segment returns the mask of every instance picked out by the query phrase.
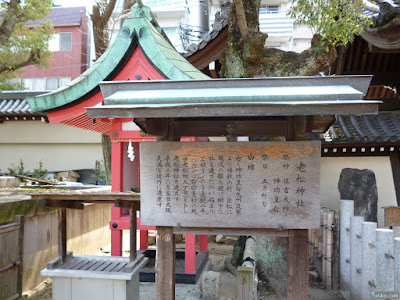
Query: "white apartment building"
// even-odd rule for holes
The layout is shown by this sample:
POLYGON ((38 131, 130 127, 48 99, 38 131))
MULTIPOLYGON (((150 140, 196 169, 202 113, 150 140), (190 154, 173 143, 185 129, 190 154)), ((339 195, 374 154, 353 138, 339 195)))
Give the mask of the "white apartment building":
MULTIPOLYGON (((196 36, 200 36, 199 31, 204 33, 209 31, 209 27, 213 24, 215 14, 219 9, 224 0, 148 0, 143 3, 150 7, 158 22, 170 39, 172 43, 178 51, 183 52, 185 48, 185 42, 182 36, 182 28, 186 35, 186 46, 192 42, 199 40, 196 36)), ((268 34, 269 36, 266 42, 266 47, 275 47, 282 50, 300 52, 310 47, 313 32, 305 25, 296 24, 287 14, 290 4, 290 0, 262 0, 260 12, 260 30, 268 34)))

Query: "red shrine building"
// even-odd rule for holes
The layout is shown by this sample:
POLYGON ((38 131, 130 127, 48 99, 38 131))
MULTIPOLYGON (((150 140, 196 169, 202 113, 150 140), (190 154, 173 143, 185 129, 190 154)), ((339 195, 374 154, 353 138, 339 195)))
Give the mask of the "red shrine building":
MULTIPOLYGON (((139 151, 138 142, 149 141, 155 141, 154 137, 142 135, 139 127, 132 122, 132 118, 128 119, 100 119, 92 120, 87 117, 87 108, 99 105, 103 102, 103 96, 98 83, 104 81, 123 81, 158 80, 161 85, 163 80, 209 79, 210 78, 194 67, 174 49, 161 33, 161 29, 154 22, 150 10, 132 8, 132 18, 126 19, 115 41, 99 59, 91 67, 69 84, 52 92, 27 99, 32 111, 46 112, 50 123, 59 123, 110 135, 112 142, 112 192, 124 192, 140 186, 139 169, 139 151), (131 161, 127 156, 128 144, 132 144, 135 159, 131 161)), ((110 224, 112 249, 111 254, 115 256, 122 256, 122 230, 129 229, 129 213, 121 208, 113 207, 110 224)), ((186 235, 185 244, 185 273, 192 274, 196 272, 196 235, 186 235)), ((140 249, 147 249, 147 230, 156 228, 151 226, 141 227, 139 218, 138 228, 141 232, 140 249)), ((200 236, 200 252, 207 253, 207 236, 200 236)))

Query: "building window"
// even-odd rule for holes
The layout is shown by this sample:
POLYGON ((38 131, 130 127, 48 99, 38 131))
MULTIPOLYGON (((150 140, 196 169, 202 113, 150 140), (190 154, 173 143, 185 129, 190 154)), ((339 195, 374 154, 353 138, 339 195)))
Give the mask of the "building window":
POLYGON ((22 83, 24 84, 25 90, 44 91, 46 90, 46 85, 45 78, 22 78, 22 83))
POLYGON ((71 78, 69 77, 50 77, 46 78, 46 89, 49 90, 54 90, 66 85, 67 84, 71 81, 71 78))
POLYGON ((260 14, 275 14, 279 13, 279 6, 264 6, 260 7, 260 14))
POLYGON ((54 90, 58 88, 58 78, 54 77, 55 78, 46 78, 46 89, 49 90, 54 90))
POLYGON ((49 41, 49 50, 53 52, 67 51, 71 51, 72 47, 72 34, 73 33, 69 32, 57 33, 52 36, 52 37, 49 41))
POLYGON ((20 79, 21 81, 24 85, 24 89, 26 90, 39 91, 54 90, 61 87, 65 85, 71 81, 71 77, 49 77, 47 78, 43 77, 41 78, 24 78, 20 79))

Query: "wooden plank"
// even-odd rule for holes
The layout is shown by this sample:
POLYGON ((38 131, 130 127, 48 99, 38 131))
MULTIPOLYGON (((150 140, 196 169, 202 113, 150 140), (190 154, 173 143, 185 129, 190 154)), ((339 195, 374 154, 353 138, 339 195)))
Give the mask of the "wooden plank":
POLYGON ((387 226, 400 226, 400 207, 394 206, 390 206, 392 207, 384 207, 384 225, 387 226))
POLYGON ((6 265, 2 266, 0 266, 0 273, 8 270, 11 269, 18 267, 21 263, 21 262, 19 259, 18 261, 14 261, 6 265))
POLYGON ((66 219, 66 215, 67 213, 66 208, 59 208, 58 211, 58 255, 61 259, 62 263, 66 262, 67 254, 67 234, 66 219))
POLYGON ((108 267, 103 270, 105 272, 114 272, 113 270, 119 263, 117 260, 116 262, 112 262, 108 267))
POLYGON ((7 298, 5 299, 7 300, 11 300, 20 299, 21 298, 21 294, 18 293, 14 295, 7 298))
POLYGON ((397 148, 396 151, 390 152, 390 159, 392 171, 393 181, 395 187, 396 199, 397 205, 400 206, 400 153, 397 148))
POLYGON ((140 210, 140 202, 138 201, 120 200, 115 200, 115 207, 130 209, 131 209, 131 206, 134 205, 134 209, 136 210, 140 210))
MULTIPOLYGON (((62 258, 58 257, 54 259, 46 264, 46 268, 49 269, 55 269, 59 267, 62 264, 61 259, 62 258)), ((73 253, 70 251, 67 252, 66 262, 68 262, 73 257, 73 253)))
POLYGON ((119 272, 128 264, 125 262, 120 262, 115 268, 113 272, 119 272))
POLYGON ((130 208, 130 261, 134 261, 136 259, 137 255, 137 247, 136 243, 137 229, 137 213, 136 206, 133 202, 130 208))
POLYGON ((89 261, 87 260, 83 260, 81 261, 77 264, 69 269, 73 270, 81 270, 82 267, 86 265, 89 261))
POLYGON ((121 192, 99 193, 80 193, 74 192, 76 193, 34 193, 30 194, 33 200, 38 200, 44 199, 57 200, 78 200, 84 203, 88 202, 89 203, 98 203, 105 202, 109 201, 113 203, 116 200, 140 201, 140 194, 131 192, 127 192, 123 193, 121 192))
POLYGON ((100 261, 96 261, 96 263, 89 268, 88 267, 88 271, 93 271, 97 269, 103 262, 102 260, 98 260, 100 261))
POLYGON ((5 225, 0 228, 0 234, 11 233, 9 232, 18 231, 20 228, 21 227, 17 224, 14 223, 12 224, 5 225))
POLYGON ((147 260, 146 259, 144 255, 145 254, 139 254, 134 261, 129 261, 129 263, 125 263, 127 264, 122 268, 123 272, 129 273, 133 271, 137 266, 141 264, 143 259, 147 260))
POLYGON ((348 48, 343 46, 340 46, 339 49, 338 58, 336 66, 336 74, 339 75, 343 74, 344 65, 345 57, 346 52, 348 48))
POLYGON ((73 267, 81 262, 81 260, 74 257, 73 258, 69 260, 65 263, 61 265, 61 266, 57 268, 59 269, 63 269, 67 270, 73 268, 73 267))
POLYGON ((103 261, 103 263, 95 269, 95 271, 100 272, 106 269, 112 262, 113 261, 103 261))
MULTIPOLYGON (((288 265, 288 283, 287 300, 304 300, 309 298, 309 279, 308 244, 308 230, 303 229, 299 230, 289 230, 287 263, 288 265)), ((309 132, 309 128, 307 125, 307 118, 303 116, 299 117, 295 117, 293 124, 295 126, 294 130, 295 134, 293 137, 294 140, 306 140, 309 132)), ((316 217, 320 219, 320 214, 316 212, 316 217)))
POLYGON ((83 210, 84 206, 82 202, 74 201, 62 200, 46 199, 42 199, 41 202, 42 206, 57 207, 63 208, 78 209, 83 210))
POLYGON ((14 175, 14 176, 26 181, 37 182, 40 184, 52 185, 57 184, 64 184, 62 183, 58 183, 55 181, 46 180, 32 177, 25 176, 19 175, 14 175))
MULTIPOLYGON (((156 254, 155 274, 156 278, 156 300, 175 300, 175 238, 172 227, 156 227, 156 243, 157 247, 156 254)), ((176 139, 173 124, 174 120, 168 120, 167 139, 172 141, 176 139)), ((161 141, 165 139, 157 137, 157 141, 161 141)), ((143 187, 143 181, 141 185, 143 187)), ((143 221, 142 217, 141 221, 143 221)))
POLYGON ((99 261, 93 260, 91 261, 90 261, 86 264, 83 266, 82 266, 80 270, 87 270, 99 261))
MULTIPOLYGON (((143 200, 141 206, 142 224, 177 227, 256 228, 302 229, 319 227, 319 216, 320 199, 319 195, 320 169, 320 142, 306 141, 297 142, 257 142, 237 143, 227 142, 205 143, 177 143, 173 142, 155 143, 141 143, 140 151, 147 154, 141 157, 141 196, 143 200)), ((308 130, 308 118, 304 118, 303 122, 295 122, 296 128, 301 125, 304 130, 308 130)))
POLYGON ((308 291, 309 278, 308 269, 309 271, 308 262, 308 234, 307 230, 302 229, 300 230, 290 230, 289 233, 288 258, 288 300, 304 300, 309 298, 308 291))
POLYGON ((155 267, 156 275, 156 300, 175 300, 175 240, 172 227, 163 227, 157 226, 156 241, 157 246, 156 255, 156 263, 155 267))
POLYGON ((223 136, 230 134, 234 136, 287 136, 287 118, 268 118, 270 119, 238 120, 234 119, 222 120, 180 120, 176 121, 175 126, 176 134, 180 136, 223 136), (229 127, 230 132, 226 131, 229 127))

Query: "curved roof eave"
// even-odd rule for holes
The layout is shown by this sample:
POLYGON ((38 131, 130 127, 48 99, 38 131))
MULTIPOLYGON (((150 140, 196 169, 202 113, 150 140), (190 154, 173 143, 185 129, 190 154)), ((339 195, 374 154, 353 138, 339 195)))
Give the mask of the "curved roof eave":
POLYGON ((144 17, 126 19, 117 37, 114 42, 92 66, 78 77, 65 86, 58 89, 52 92, 35 97, 26 98, 33 112, 42 111, 59 110, 66 106, 70 106, 78 100, 84 100, 86 96, 95 90, 99 86, 99 82, 110 80, 115 76, 115 72, 117 68, 122 61, 128 61, 125 55, 132 55, 133 51, 129 51, 130 47, 139 44, 139 45, 149 61, 162 75, 168 79, 210 79, 205 75, 195 68, 185 59, 169 44, 155 27, 144 17))

